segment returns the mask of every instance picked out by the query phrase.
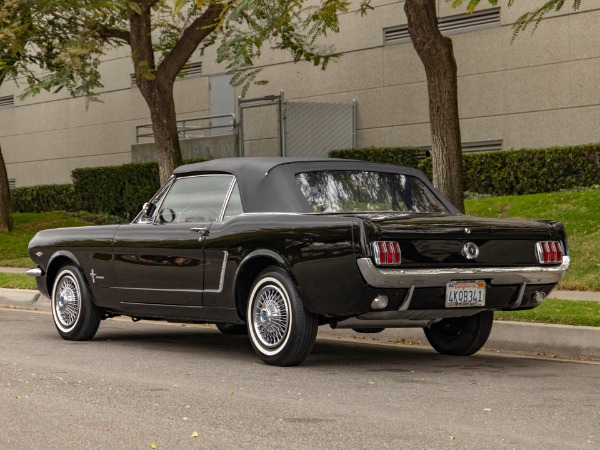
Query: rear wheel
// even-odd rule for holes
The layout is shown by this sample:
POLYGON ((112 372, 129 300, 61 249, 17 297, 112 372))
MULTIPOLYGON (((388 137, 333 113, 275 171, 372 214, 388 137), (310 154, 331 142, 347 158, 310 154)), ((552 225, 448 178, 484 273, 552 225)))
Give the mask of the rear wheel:
POLYGON ((217 323, 216 326, 221 333, 231 335, 244 335, 248 333, 246 325, 231 324, 225 323, 217 323))
POLYGON ((101 314, 92 302, 90 294, 78 268, 72 265, 65 265, 60 269, 53 286, 51 304, 54 323, 61 337, 68 340, 91 340, 97 332, 101 319, 101 314))
POLYGON ((489 337, 493 323, 493 311, 485 311, 469 317, 448 318, 436 323, 424 329, 425 334, 429 342, 436 351, 441 354, 448 355, 466 356, 474 354, 481 349, 489 337))
POLYGON ((291 366, 301 364, 311 352, 316 338, 318 323, 318 317, 305 310, 294 285, 285 271, 278 267, 269 267, 258 276, 252 288, 247 308, 247 324, 252 346, 260 358, 267 364, 281 366, 291 366))
POLYGON ((360 333, 370 334, 379 333, 385 330, 385 328, 353 328, 353 331, 360 333))

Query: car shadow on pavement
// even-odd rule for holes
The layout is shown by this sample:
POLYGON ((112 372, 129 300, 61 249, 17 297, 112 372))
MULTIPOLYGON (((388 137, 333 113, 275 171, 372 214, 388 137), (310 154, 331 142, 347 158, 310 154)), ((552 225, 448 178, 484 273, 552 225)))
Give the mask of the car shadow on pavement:
MULTIPOLYGON (((317 369, 350 367, 371 372, 404 372, 427 367, 431 370, 473 371, 495 373, 503 373, 508 369, 524 369, 526 373, 534 365, 539 366, 540 361, 533 358, 482 351, 472 356, 465 357, 440 355, 426 345, 387 344, 383 345, 362 340, 356 341, 324 339, 318 339, 312 352, 301 367, 308 369, 313 368, 317 369)), ((103 323, 93 341, 96 345, 113 344, 117 343, 133 347, 138 350, 178 352, 197 357, 237 359, 241 363, 259 363, 258 358, 252 350, 248 336, 225 335, 212 326, 203 326, 146 322, 134 324, 124 320, 110 320, 103 323)), ((578 363, 574 361, 561 361, 567 364, 578 363)), ((555 360, 546 360, 553 363, 560 362, 555 360)))

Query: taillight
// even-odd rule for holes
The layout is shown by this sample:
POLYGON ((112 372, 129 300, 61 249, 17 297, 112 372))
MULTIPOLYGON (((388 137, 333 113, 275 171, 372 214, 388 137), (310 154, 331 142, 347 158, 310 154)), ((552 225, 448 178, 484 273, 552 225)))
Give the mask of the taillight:
POLYGON ((563 255, 564 251, 563 246, 561 242, 553 241, 543 241, 536 243, 536 255, 539 263, 546 264, 561 263, 563 259, 563 255))
POLYGON ((377 265, 386 265, 401 264, 401 253, 399 245, 397 242, 389 241, 377 241, 372 243, 373 250, 374 260, 377 265))

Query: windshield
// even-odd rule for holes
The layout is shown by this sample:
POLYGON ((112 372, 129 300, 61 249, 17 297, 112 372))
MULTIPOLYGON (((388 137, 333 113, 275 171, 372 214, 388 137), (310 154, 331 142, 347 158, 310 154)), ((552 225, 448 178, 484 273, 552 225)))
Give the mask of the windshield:
POLYGON ((339 213, 354 212, 448 212, 447 208, 440 202, 434 194, 422 181, 415 177, 400 174, 369 171, 317 171, 296 174, 296 179, 304 196, 315 212, 339 213))

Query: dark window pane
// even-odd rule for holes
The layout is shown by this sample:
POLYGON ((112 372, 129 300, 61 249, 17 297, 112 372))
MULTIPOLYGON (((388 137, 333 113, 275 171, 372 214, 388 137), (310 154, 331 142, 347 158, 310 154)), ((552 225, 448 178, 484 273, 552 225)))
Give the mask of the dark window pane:
POLYGON ((300 173, 296 175, 296 179, 304 196, 315 212, 387 212, 391 211, 406 212, 448 212, 444 205, 440 202, 429 188, 416 177, 392 173, 364 171, 320 171, 300 173))

